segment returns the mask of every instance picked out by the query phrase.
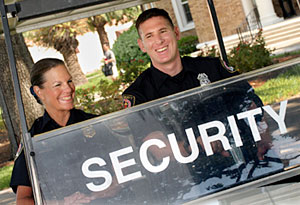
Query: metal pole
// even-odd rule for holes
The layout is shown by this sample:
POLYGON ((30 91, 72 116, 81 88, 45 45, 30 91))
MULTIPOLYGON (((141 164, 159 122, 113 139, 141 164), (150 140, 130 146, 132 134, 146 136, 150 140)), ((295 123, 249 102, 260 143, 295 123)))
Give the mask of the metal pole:
POLYGON ((229 65, 228 61, 224 44, 221 32, 219 25, 217 16, 214 5, 213 0, 207 0, 207 1, 209 8, 210 14, 213 22, 215 34, 217 38, 220 52, 222 60, 228 65, 229 65))
POLYGON ((20 121, 22 133, 22 136, 25 148, 25 154, 27 163, 29 170, 35 202, 37 204, 42 204, 40 189, 38 183, 35 164, 33 157, 34 155, 31 137, 27 127, 24 109, 22 101, 22 98, 20 90, 20 86, 18 78, 18 74, 17 72, 12 43, 10 34, 10 30, 8 22, 7 13, 8 8, 5 5, 4 0, 0 0, 0 10, 5 38, 7 52, 9 59, 9 63, 11 70, 12 77, 14 85, 15 95, 16 93, 16 99, 20 117, 20 121))

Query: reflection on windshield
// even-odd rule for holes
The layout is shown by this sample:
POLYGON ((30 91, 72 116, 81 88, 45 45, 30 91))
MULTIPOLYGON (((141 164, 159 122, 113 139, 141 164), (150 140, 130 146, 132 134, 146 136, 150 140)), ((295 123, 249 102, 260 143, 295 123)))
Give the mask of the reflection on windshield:
POLYGON ((86 123, 75 125, 66 132, 61 131, 58 135, 54 132, 47 137, 40 136, 34 139, 34 145, 37 167, 41 188, 45 202, 53 203, 69 200, 89 200, 95 204, 179 204, 191 201, 204 196, 284 171, 288 167, 299 164, 299 129, 297 123, 299 116, 299 99, 283 100, 279 103, 269 105, 263 103, 262 97, 258 96, 248 82, 241 80, 221 87, 217 86, 205 90, 197 89, 170 99, 143 106, 111 117, 94 119, 86 123))

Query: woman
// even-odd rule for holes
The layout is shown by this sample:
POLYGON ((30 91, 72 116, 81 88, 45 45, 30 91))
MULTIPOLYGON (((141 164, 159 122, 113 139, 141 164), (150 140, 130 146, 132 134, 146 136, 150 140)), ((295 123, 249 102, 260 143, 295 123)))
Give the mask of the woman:
MULTIPOLYGON (((31 92, 40 104, 44 105, 45 111, 43 116, 35 120, 30 130, 31 136, 32 136, 65 126, 82 121, 95 117, 96 115, 86 113, 80 110, 75 109, 73 103, 75 92, 75 87, 71 77, 63 61, 51 58, 47 58, 39 61, 34 65, 30 74, 32 87, 31 88, 31 92)), ((34 204, 32 189, 27 170, 24 154, 21 148, 17 155, 14 165, 10 186, 17 195, 17 204, 34 204)), ((87 203, 93 199, 77 193, 76 195, 66 199, 71 203, 74 199, 78 203, 87 203)))

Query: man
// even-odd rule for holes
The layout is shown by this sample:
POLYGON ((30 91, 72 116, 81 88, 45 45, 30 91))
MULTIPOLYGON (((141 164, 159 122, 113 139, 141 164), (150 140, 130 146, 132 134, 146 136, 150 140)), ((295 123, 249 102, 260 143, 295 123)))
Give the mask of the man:
POLYGON ((212 82, 233 76, 239 74, 234 70, 221 63, 221 62, 218 58, 198 57, 197 58, 185 57, 181 58, 177 44, 180 37, 180 33, 178 27, 174 26, 167 12, 161 9, 155 8, 144 11, 138 18, 136 22, 136 26, 139 35, 138 44, 141 50, 149 55, 152 63, 150 68, 149 68, 138 77, 135 82, 124 91, 123 98, 124 106, 127 107, 143 103, 169 95, 196 87, 212 82))
MULTIPOLYGON (((138 112, 134 112, 126 116, 137 146, 139 147, 144 143, 154 139, 162 145, 149 146, 148 152, 151 156, 154 164, 161 164, 166 157, 170 158, 169 171, 161 172, 161 178, 155 179, 165 185, 173 184, 180 190, 184 185, 179 182, 194 181, 189 184, 199 184, 211 179, 231 177, 238 182, 241 178, 242 170, 252 163, 257 164, 264 159, 264 155, 269 148, 270 141, 266 126, 260 126, 262 140, 256 144, 251 138, 251 132, 247 123, 240 121, 238 126, 244 143, 242 149, 234 148, 230 151, 224 151, 221 141, 215 141, 211 144, 214 155, 207 157, 204 152, 204 146, 197 125, 216 120, 222 121, 227 128, 225 136, 232 138, 228 125, 227 117, 262 105, 261 101, 254 93, 253 88, 246 82, 241 82, 233 88, 234 92, 228 93, 215 89, 211 96, 206 94, 189 96, 188 98, 173 99, 169 101, 138 112), (191 155, 191 147, 184 132, 188 127, 193 129, 200 152, 196 160, 187 164, 176 163, 167 135, 171 133, 175 134, 179 150, 182 156, 186 157, 191 155), (239 167, 231 171, 230 167, 239 167), (208 96, 204 100, 202 96, 208 96), (215 90, 223 92, 216 93, 215 90), (187 174, 186 168, 189 170, 187 174)), ((180 32, 173 24, 167 12, 161 9, 155 8, 144 11, 136 20, 136 28, 139 35, 138 44, 141 50, 149 55, 152 65, 140 75, 123 93, 123 107, 130 107, 193 88, 201 86, 220 80, 234 76, 239 74, 232 68, 227 66, 217 58, 205 57, 181 57, 177 44, 180 32)), ((218 188, 220 184, 212 185, 206 190, 201 192, 204 194, 218 188)), ((263 115, 259 115, 256 120, 264 125, 263 115)), ((180 198, 176 191, 171 191, 168 196, 175 194, 174 198, 180 198)), ((219 182, 224 186, 228 186, 226 180, 219 182)), ((217 130, 209 130, 210 135, 214 135, 217 130)), ((157 191, 165 194, 167 188, 157 191)), ((248 177, 252 177, 252 171, 248 177)))
MULTIPOLYGON (((193 58, 180 56, 177 44, 180 34, 179 29, 173 25, 172 21, 166 11, 158 8, 153 8, 143 12, 138 18, 136 22, 136 28, 139 35, 138 44, 141 50, 149 55, 151 60, 151 67, 144 71, 123 93, 123 103, 124 107, 129 107, 170 95, 193 88, 205 85, 220 80, 237 75, 239 74, 232 67, 228 67, 217 58, 205 57, 199 57, 193 58)), ((201 104, 201 99, 197 97, 193 110, 182 104, 182 111, 178 111, 172 110, 172 106, 162 109, 173 114, 166 114, 174 116, 179 115, 188 110, 196 117, 187 123, 202 123, 211 121, 218 117, 227 119, 227 114, 232 115, 231 111, 237 112, 241 112, 240 104, 244 103, 243 109, 252 109, 263 104, 255 94, 249 84, 245 82, 238 85, 241 91, 230 94, 219 93, 224 97, 218 102, 214 98, 201 104), (231 105, 236 101, 236 105, 231 105), (203 109, 206 105, 207 109, 203 109)), ((165 148, 150 147, 149 149, 156 159, 160 160, 166 156, 172 156, 170 145, 166 137, 166 133, 155 131, 148 132, 148 129, 154 124, 156 120, 151 120, 145 123, 150 126, 139 125, 140 122, 132 118, 130 123, 136 128, 132 129, 141 131, 135 134, 138 145, 150 139, 158 139, 164 142, 165 148)), ((268 137, 263 137, 265 139, 258 143, 259 149, 249 157, 249 161, 256 155, 259 160, 262 160, 265 153, 269 148, 269 141, 268 137)), ((184 124, 187 120, 180 120, 181 125, 176 125, 169 119, 160 116, 157 118, 165 119, 158 123, 157 127, 161 126, 163 131, 167 127, 172 127, 169 131, 177 127, 186 128, 191 125, 184 124)), ((226 157, 230 156, 229 152, 225 152, 219 141, 215 141, 211 145, 215 153, 219 153, 226 157)), ((181 153, 185 156, 189 155, 189 145, 182 138, 179 143, 181 153)), ((203 149, 203 144, 201 137, 197 137, 198 142, 203 149)), ((165 115, 161 112, 158 112, 154 115, 165 115)), ((244 124, 245 129, 249 131, 248 126, 244 124)), ((263 121, 260 115, 258 121, 263 121)), ((249 147, 254 143, 249 141, 249 147)), ((266 132, 267 128, 266 126, 263 131, 266 132)), ((249 134, 244 135, 249 138, 249 134)), ((179 133, 183 131, 177 130, 179 133)))
POLYGON ((112 50, 111 51, 108 43, 104 43, 103 47, 104 51, 105 59, 104 58, 104 63, 105 63, 103 71, 106 77, 107 76, 112 76, 113 81, 114 80, 118 77, 118 73, 116 65, 116 59, 114 54, 112 50))

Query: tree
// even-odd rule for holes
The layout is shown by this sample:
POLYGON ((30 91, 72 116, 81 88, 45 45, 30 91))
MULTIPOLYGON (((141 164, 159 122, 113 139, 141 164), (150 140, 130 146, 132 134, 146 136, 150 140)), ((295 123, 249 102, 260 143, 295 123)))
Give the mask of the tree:
POLYGON ((88 26, 89 24, 91 30, 94 31, 96 30, 99 36, 100 41, 103 49, 103 44, 105 43, 109 43, 107 34, 104 28, 104 27, 108 22, 110 25, 114 24, 118 24, 119 22, 124 23, 135 19, 139 15, 141 11, 139 7, 137 6, 135 7, 127 8, 122 10, 114 11, 103 14, 97 16, 93 16, 88 18, 88 26))
POLYGON ((86 23, 86 19, 84 20, 79 20, 55 25, 27 32, 25 37, 33 41, 37 45, 48 47, 52 47, 62 54, 65 62, 72 76, 75 85, 79 85, 83 84, 87 82, 87 80, 82 70, 80 65, 76 54, 78 51, 78 41, 75 37, 79 34, 82 34, 89 30, 86 23))
POLYGON ((117 65, 120 70, 121 70, 121 74, 120 79, 125 83, 130 83, 134 81, 148 66, 149 68, 150 59, 147 53, 142 52, 139 47, 137 42, 138 36, 137 30, 136 29, 133 25, 130 29, 122 33, 119 37, 114 44, 113 49, 112 49, 115 54, 117 61, 117 65))
MULTIPOLYGON (((30 84, 29 70, 33 65, 33 61, 29 52, 25 44, 22 34, 15 34, 11 36, 16 61, 16 65, 19 79, 22 98, 28 127, 32 127, 31 126, 34 120, 42 114, 42 106, 39 105, 31 94, 30 91, 31 82, 30 84)), ((21 134, 19 113, 14 91, 9 62, 8 56, 6 50, 6 46, 5 41, 3 36, 0 36, 0 47, 4 49, 0 49, 0 69, 1 67, 0 78, 1 78, 0 87, 4 96, 4 102, 6 105, 8 113, 5 113, 9 116, 13 128, 14 136, 10 137, 11 142, 13 137, 17 137, 18 141, 19 141, 21 134)), ((16 147, 12 147, 12 153, 15 154, 16 152, 16 147)))

